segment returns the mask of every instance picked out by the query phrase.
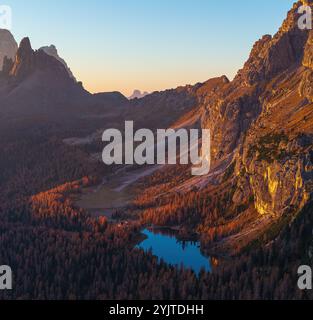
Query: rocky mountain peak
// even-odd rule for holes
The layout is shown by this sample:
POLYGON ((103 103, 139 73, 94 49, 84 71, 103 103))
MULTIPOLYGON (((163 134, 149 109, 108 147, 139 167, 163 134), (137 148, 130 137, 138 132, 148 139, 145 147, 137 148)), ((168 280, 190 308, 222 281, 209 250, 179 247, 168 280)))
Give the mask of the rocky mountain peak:
POLYGON ((251 86, 261 82, 266 81, 296 64, 301 64, 310 32, 310 30, 301 30, 298 25, 298 21, 301 16, 298 11, 299 7, 304 4, 312 6, 313 4, 312 0, 302 0, 304 1, 299 1, 293 5, 292 9, 288 12, 287 16, 278 32, 273 37, 270 35, 266 35, 256 42, 252 50, 249 58, 242 69, 238 73, 235 79, 240 83, 247 86, 251 86))
POLYGON ((58 51, 55 45, 51 45, 49 46, 45 46, 38 49, 43 51, 50 56, 54 57, 56 59, 63 64, 63 65, 67 71, 69 75, 72 79, 76 81, 76 79, 71 70, 68 66, 65 60, 59 56, 58 51))
MULTIPOLYGON (((33 51, 29 38, 24 38, 21 42, 16 54, 14 62, 8 74, 11 79, 17 81, 22 80, 31 75, 37 72, 46 74, 44 78, 56 81, 60 81, 74 82, 73 77, 68 70, 65 62, 60 61, 62 58, 57 58, 51 55, 46 53, 45 50, 41 50, 33 51)), ((6 64, 6 70, 8 70, 10 63, 7 59, 6 64)), ((55 52, 55 47, 48 47, 55 52)))
POLYGON ((20 44, 19 48, 17 52, 17 56, 22 58, 31 55, 33 52, 31 45, 30 40, 27 36, 26 38, 23 38, 20 44))
POLYGON ((13 36, 10 32, 10 31, 4 29, 0 29, 0 71, 2 70, 3 66, 3 61, 6 57, 10 59, 14 59, 15 56, 18 48, 18 46, 13 36))
POLYGON ((27 75, 33 67, 34 53, 32 49, 31 44, 29 38, 23 38, 21 42, 16 54, 15 61, 13 66, 10 72, 10 75, 16 77, 23 77, 27 75))
POLYGON ((46 53, 49 52, 49 54, 53 55, 54 56, 58 56, 58 51, 55 45, 51 44, 53 45, 41 47, 40 49, 45 51, 46 53))

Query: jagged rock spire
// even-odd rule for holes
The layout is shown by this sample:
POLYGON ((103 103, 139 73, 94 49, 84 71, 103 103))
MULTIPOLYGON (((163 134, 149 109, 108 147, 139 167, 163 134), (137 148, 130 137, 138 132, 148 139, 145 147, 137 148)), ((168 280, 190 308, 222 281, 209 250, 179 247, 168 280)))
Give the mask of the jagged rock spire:
POLYGON ((18 78, 26 76, 30 71, 33 67, 33 60, 34 52, 32 49, 31 44, 29 38, 23 38, 21 42, 19 47, 15 58, 15 62, 11 71, 10 74, 12 76, 18 77, 18 78))

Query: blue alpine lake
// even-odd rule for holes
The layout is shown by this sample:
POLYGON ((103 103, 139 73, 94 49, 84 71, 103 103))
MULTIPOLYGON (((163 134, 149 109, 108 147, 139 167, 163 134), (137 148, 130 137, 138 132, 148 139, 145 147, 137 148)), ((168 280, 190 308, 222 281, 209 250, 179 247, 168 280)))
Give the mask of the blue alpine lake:
POLYGON ((197 274, 203 269, 208 272, 212 271, 211 270, 211 265, 210 258, 206 257, 201 253, 200 246, 199 242, 183 241, 178 241, 176 237, 171 235, 165 234, 159 231, 154 231, 146 229, 141 232, 146 236, 146 239, 136 247, 146 251, 152 250, 152 254, 163 260, 165 262, 171 265, 179 267, 182 265, 187 269, 187 268, 191 269, 197 274))

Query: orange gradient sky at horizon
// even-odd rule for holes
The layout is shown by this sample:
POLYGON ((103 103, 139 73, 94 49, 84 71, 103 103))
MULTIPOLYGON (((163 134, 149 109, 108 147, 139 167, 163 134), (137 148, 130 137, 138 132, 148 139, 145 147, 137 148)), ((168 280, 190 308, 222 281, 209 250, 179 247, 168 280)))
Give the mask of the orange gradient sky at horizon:
POLYGON ((13 26, 12 33, 19 42, 25 35, 30 38, 33 48, 37 49, 44 45, 56 44, 60 56, 64 58, 78 80, 83 82, 84 87, 91 92, 121 91, 125 96, 130 96, 135 89, 150 92, 174 88, 188 84, 203 82, 213 77, 225 75, 231 80, 247 59, 253 45, 262 35, 275 33, 278 29, 294 1, 290 0, 283 1, 257 0, 250 2, 243 0, 198 0, 196 4, 194 0, 150 0, 84 0, 50 1, 30 0, 26 1, 14 0, 7 0, 6 4, 11 5, 13 16, 13 26))

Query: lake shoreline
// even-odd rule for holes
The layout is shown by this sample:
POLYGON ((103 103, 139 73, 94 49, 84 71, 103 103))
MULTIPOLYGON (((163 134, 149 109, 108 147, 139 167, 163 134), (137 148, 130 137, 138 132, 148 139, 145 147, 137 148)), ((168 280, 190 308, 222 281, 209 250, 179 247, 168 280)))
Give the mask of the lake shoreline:
POLYGON ((173 234, 171 235, 159 232, 166 229, 162 228, 157 228, 145 227, 141 232, 145 239, 136 245, 135 248, 143 250, 147 252, 151 250, 152 254, 168 264, 177 267, 182 267, 193 270, 197 275, 203 270, 207 272, 212 272, 211 257, 204 256, 204 255, 201 251, 201 246, 199 241, 181 241, 173 234), (156 230, 160 231, 156 232, 156 230))

